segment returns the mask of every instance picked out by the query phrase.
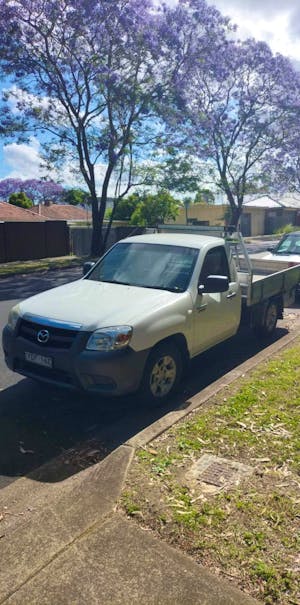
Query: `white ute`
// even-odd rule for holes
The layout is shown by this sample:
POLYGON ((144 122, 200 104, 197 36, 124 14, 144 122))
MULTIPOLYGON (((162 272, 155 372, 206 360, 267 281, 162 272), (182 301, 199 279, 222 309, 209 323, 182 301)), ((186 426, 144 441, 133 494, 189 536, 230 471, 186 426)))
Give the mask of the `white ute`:
POLYGON ((162 401, 176 389, 189 359, 234 335, 238 330, 242 315, 256 331, 264 335, 271 335, 286 303, 292 299, 300 276, 300 266, 266 276, 254 274, 241 237, 237 234, 228 235, 222 228, 206 230, 204 235, 196 228, 164 228, 163 232, 130 237, 117 243, 79 280, 39 294, 21 302, 11 310, 7 325, 3 331, 3 349, 8 367, 21 374, 54 384, 110 395, 117 395, 140 390, 145 397, 154 401, 162 401))

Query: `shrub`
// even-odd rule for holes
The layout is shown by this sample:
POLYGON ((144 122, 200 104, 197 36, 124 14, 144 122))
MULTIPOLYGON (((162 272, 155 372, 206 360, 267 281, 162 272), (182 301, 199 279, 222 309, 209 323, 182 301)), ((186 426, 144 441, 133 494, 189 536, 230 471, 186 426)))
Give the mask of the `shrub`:
POLYGON ((9 203, 25 209, 30 209, 33 205, 33 203, 29 197, 23 192, 17 192, 19 193, 14 193, 10 195, 9 199, 9 203))
POLYGON ((292 232, 296 230, 298 228, 291 224, 287 224, 282 226, 273 232, 275 233, 273 234, 281 235, 292 232))

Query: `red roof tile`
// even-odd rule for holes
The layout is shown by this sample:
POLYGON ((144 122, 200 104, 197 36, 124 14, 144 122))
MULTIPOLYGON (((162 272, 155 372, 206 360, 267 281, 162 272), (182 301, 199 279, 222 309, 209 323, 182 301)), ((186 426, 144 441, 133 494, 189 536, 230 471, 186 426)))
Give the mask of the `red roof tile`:
POLYGON ((29 210, 18 207, 6 202, 0 202, 0 221, 24 221, 43 222, 48 219, 44 217, 38 216, 36 213, 29 210))
POLYGON ((82 221, 91 220, 91 212, 84 209, 84 208, 71 205, 52 204, 50 205, 39 204, 31 209, 40 216, 50 219, 71 221, 74 220, 82 221))

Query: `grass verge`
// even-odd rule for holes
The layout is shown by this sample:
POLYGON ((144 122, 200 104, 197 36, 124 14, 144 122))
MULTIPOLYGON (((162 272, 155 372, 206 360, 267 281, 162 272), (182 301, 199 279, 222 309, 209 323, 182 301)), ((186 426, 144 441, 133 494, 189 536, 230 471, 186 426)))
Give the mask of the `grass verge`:
POLYGON ((86 258, 83 258, 75 256, 62 256, 64 257, 48 258, 25 261, 19 261, 0 264, 0 277, 7 277, 11 275, 30 273, 32 272, 50 270, 55 269, 66 268, 83 265, 86 258))
POLYGON ((254 371, 240 382, 226 388, 214 398, 144 448, 137 450, 122 496, 120 506, 123 511, 137 522, 157 533, 161 538, 184 551, 213 572, 225 577, 266 604, 300 605, 299 579, 300 575, 300 470, 299 404, 300 400, 300 341, 291 347, 254 371), (196 485, 189 482, 187 473, 193 464, 205 452, 252 466, 254 474, 212 496, 202 490, 200 482, 196 485))

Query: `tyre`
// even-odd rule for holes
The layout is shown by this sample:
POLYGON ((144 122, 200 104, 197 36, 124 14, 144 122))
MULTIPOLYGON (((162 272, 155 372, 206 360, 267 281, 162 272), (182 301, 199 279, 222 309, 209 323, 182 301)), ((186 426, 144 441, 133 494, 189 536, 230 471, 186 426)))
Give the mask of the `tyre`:
POLYGON ((163 343, 154 348, 150 354, 145 368, 140 390, 141 395, 149 402, 158 404, 162 403, 172 395, 176 390, 181 380, 183 369, 183 361, 181 351, 171 342, 169 343, 163 343))
POLYGON ((260 323, 256 325, 255 330, 257 334, 261 337, 269 337, 273 334, 277 324, 278 314, 278 307, 275 301, 270 301, 266 307, 264 311, 262 319, 260 323))

